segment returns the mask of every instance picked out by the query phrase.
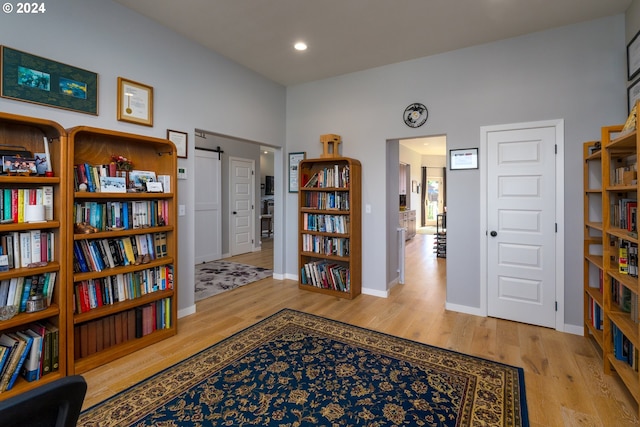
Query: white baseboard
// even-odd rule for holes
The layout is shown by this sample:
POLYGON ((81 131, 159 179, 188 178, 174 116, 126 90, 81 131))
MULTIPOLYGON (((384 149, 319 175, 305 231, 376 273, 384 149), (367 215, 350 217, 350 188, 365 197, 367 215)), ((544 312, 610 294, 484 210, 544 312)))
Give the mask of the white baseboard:
POLYGON ((565 324, 564 327, 564 332, 569 333, 580 336, 584 335, 584 326, 579 326, 575 325, 565 324))
POLYGON ((387 298, 388 296, 388 291, 382 291, 374 289, 366 288, 362 288, 361 293, 364 295, 369 295, 383 298, 387 298))
POLYGON ((196 313, 196 304, 192 305, 192 306, 178 310, 178 311, 177 315, 178 319, 196 313))
POLYGON ((452 311, 484 317, 486 317, 486 313, 482 312, 480 308, 460 305, 456 304, 452 304, 447 302, 445 305, 445 309, 452 311))

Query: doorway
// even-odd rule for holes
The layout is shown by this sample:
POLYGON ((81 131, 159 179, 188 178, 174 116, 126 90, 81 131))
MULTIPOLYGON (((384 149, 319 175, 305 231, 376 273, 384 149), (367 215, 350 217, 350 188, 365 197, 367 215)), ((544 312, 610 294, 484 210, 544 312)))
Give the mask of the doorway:
POLYGON ((402 262, 407 245, 419 245, 419 250, 425 255, 442 264, 447 261, 442 257, 438 257, 437 247, 435 237, 436 227, 424 227, 424 215, 426 211, 425 197, 427 189, 426 182, 427 173, 425 167, 429 168, 428 177, 442 180, 438 190, 438 199, 442 199, 442 205, 438 209, 444 210, 446 203, 446 189, 444 173, 446 162, 446 135, 435 135, 427 137, 387 140, 386 170, 387 186, 387 234, 386 239, 388 251, 387 262, 387 285, 389 289, 400 281, 406 261, 402 262), (399 208, 404 204, 407 210, 415 212, 416 224, 416 235, 428 234, 427 238, 404 240, 399 234, 402 227, 398 220, 405 212, 399 208), (403 179, 400 175, 400 164, 409 165, 410 176, 403 179), (405 188, 406 196, 401 198, 401 186, 407 183, 405 188))
MULTIPOLYGON (((280 189, 282 185, 283 163, 278 155, 280 148, 267 146, 262 143, 251 141, 214 133, 210 131, 196 129, 195 134, 195 149, 214 150, 221 159, 221 185, 220 208, 221 216, 221 259, 226 259, 232 256, 230 246, 232 210, 230 206, 230 164, 229 159, 233 157, 252 160, 255 164, 253 179, 254 190, 251 200, 253 212, 253 217, 249 220, 252 224, 253 230, 251 236, 245 239, 252 241, 250 252, 261 251, 260 238, 260 215, 262 203, 261 195, 262 195, 261 185, 264 184, 263 175, 275 176, 274 183, 274 195, 270 196, 275 202, 272 229, 277 232, 280 228, 279 220, 279 199, 282 195, 280 189), (265 148, 271 152, 269 167, 264 172, 262 158, 265 148)), ((268 251, 273 261, 274 271, 281 272, 283 267, 283 258, 280 253, 282 244, 281 240, 276 234, 272 234, 272 242, 273 248, 268 251)), ((188 171, 198 176, 198 165, 194 164, 194 171, 188 171)), ((196 191, 195 198, 196 204, 201 195, 196 191)))

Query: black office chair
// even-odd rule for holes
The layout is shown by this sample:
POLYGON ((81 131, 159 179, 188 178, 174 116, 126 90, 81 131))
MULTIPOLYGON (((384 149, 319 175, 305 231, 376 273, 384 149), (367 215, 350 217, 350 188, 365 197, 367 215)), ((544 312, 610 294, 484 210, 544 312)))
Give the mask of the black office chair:
POLYGON ((87 384, 82 376, 77 375, 65 377, 41 386, 0 402, 0 424, 4 427, 75 427, 82 407, 87 388, 87 384))

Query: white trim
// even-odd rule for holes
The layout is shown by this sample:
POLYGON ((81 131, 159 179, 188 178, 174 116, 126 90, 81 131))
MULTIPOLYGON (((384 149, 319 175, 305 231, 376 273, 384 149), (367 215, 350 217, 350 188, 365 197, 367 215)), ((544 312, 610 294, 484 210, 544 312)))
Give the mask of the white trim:
POLYGON ((487 317, 487 313, 485 309, 483 312, 482 308, 478 308, 464 305, 452 304, 447 302, 445 305, 445 309, 451 311, 474 315, 476 316, 487 317))
POLYGON ((388 291, 381 291, 376 289, 366 288, 362 288, 360 292, 364 295, 369 295, 383 298, 387 298, 388 296, 388 291))
POLYGON ((179 310, 178 309, 177 318, 179 319, 186 316, 196 313, 196 305, 194 304, 190 306, 179 310))
MULTIPOLYGON (((480 251, 480 304, 478 316, 488 316, 487 290, 488 286, 487 281, 487 220, 488 216, 486 195, 487 191, 487 133, 516 129, 547 127, 554 127, 556 131, 556 137, 557 153, 555 157, 556 203, 555 221, 557 225, 556 240, 556 297, 557 306, 555 323, 557 331, 565 331, 568 326, 564 324, 564 293, 565 289, 564 282, 565 247, 564 241, 564 119, 551 120, 500 125, 484 126, 480 127, 480 148, 479 152, 480 182, 480 194, 485 196, 480 198, 480 251)), ((459 310, 451 306, 453 310, 466 312, 461 309, 470 307, 458 306, 459 310)))
POLYGON ((564 324, 563 331, 563 332, 581 336, 585 335, 584 334, 584 326, 579 326, 567 324, 564 324))

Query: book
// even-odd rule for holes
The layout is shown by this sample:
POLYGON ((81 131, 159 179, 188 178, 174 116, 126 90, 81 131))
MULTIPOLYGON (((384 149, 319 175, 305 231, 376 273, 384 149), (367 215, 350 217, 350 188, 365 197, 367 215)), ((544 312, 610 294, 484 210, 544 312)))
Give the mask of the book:
POLYGON ((29 353, 22 368, 22 376, 29 382, 40 379, 42 374, 41 369, 41 361, 43 337, 31 329, 27 329, 21 332, 33 338, 33 342, 29 353))
POLYGON ((27 343, 26 341, 19 338, 14 334, 8 333, 0 336, 0 344, 4 345, 12 349, 6 366, 6 370, 2 373, 2 377, 0 380, 0 392, 6 391, 16 369, 23 355, 25 347, 27 343))

